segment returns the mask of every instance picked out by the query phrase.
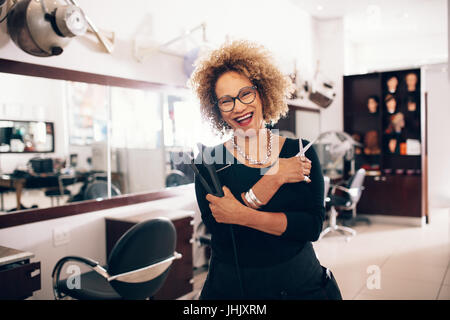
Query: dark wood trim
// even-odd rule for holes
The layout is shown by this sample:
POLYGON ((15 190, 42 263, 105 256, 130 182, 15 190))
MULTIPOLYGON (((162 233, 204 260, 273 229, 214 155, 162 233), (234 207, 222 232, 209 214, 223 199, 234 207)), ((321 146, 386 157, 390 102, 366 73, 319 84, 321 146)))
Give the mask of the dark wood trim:
POLYGON ((85 213, 98 211, 113 208, 141 203, 163 199, 185 195, 187 191, 193 189, 193 184, 190 184, 177 187, 169 188, 163 190, 152 192, 119 196, 109 199, 104 199, 99 201, 95 200, 84 201, 77 203, 72 203, 61 206, 48 208, 38 209, 26 210, 0 215, 0 229, 12 227, 30 223, 38 222, 71 216, 85 213))
POLYGON ((317 113, 321 114, 320 113, 320 109, 313 109, 306 107, 299 106, 288 104, 289 109, 291 110, 298 111, 303 111, 317 113))
POLYGON ((54 67, 4 59, 0 59, 0 72, 29 76, 39 77, 58 80, 64 80, 96 84, 108 86, 124 87, 138 89, 165 89, 184 88, 186 87, 144 81, 97 74, 54 67))

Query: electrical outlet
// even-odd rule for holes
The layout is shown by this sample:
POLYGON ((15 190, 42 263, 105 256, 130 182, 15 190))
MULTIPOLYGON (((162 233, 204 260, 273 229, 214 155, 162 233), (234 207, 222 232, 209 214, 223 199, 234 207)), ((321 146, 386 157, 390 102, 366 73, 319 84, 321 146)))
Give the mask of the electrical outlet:
POLYGON ((70 241, 70 232, 68 227, 66 226, 59 226, 61 227, 54 228, 53 231, 53 244, 55 247, 64 245, 69 243, 70 241))

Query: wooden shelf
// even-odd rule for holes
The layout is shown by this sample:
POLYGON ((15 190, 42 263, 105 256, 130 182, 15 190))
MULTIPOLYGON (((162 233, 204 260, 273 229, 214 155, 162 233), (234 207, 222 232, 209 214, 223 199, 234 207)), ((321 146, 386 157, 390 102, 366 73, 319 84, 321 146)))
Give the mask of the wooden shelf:
MULTIPOLYGON (((373 171, 379 171, 376 175, 372 173, 365 176, 365 189, 358 205, 358 212, 368 214, 395 215, 413 217, 422 217, 428 215, 426 156, 426 129, 419 125, 426 122, 426 101, 421 91, 421 69, 411 69, 349 76, 344 76, 344 131, 352 135, 359 135, 361 143, 366 144, 365 138, 368 132, 372 131, 371 135, 375 136, 379 149, 379 155, 365 155, 362 147, 361 153, 355 157, 355 169, 366 167, 373 171), (421 155, 405 155, 404 145, 399 144, 404 143, 408 139, 420 140, 421 155), (405 76, 412 73, 417 76, 417 83, 414 91, 408 91, 405 76), (378 107, 375 113, 369 113, 368 102, 369 97, 376 97, 378 101, 378 107), (404 116, 404 125, 398 133, 393 128, 394 118, 404 116), (399 80, 395 92, 389 92, 387 82, 394 75, 399 80), (388 105, 384 100, 390 95, 394 96, 396 107, 393 113, 389 112, 388 105), (407 107, 412 96, 415 100, 415 111, 407 107), (392 150, 389 144, 390 140, 396 140, 396 148, 392 150)), ((344 172, 348 173, 351 165, 347 162, 344 172)))

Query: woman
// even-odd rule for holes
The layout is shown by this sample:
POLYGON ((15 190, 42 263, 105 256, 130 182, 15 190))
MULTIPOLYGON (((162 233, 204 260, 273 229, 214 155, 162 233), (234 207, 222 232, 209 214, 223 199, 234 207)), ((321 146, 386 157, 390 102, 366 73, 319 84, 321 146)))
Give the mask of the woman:
POLYGON ((199 98, 203 115, 219 133, 233 132, 231 139, 203 153, 211 155, 215 163, 217 173, 223 187, 224 197, 218 197, 207 193, 197 178, 195 184, 196 194, 203 221, 211 233, 211 243, 212 253, 209 270, 200 298, 207 299, 341 299, 340 291, 329 270, 322 267, 316 257, 311 242, 317 240, 321 231, 325 213, 324 204, 324 184, 319 161, 313 148, 308 149, 304 157, 295 156, 300 152, 299 141, 275 135, 265 128, 266 124, 275 122, 288 111, 286 100, 291 84, 274 65, 269 53, 262 47, 243 41, 238 41, 224 46, 199 62, 191 79, 191 83, 199 98))

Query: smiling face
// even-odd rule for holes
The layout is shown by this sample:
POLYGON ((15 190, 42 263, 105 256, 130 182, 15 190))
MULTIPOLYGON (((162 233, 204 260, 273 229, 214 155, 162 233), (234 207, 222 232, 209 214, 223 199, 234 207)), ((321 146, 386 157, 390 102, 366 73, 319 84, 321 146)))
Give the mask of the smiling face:
MULTIPOLYGON (((264 123, 261 98, 258 92, 256 92, 256 96, 252 103, 246 104, 242 103, 239 99, 235 99, 235 105, 232 111, 228 112, 220 111, 223 120, 234 130, 235 134, 253 135, 257 133, 259 129, 264 128, 264 123)), ((252 82, 246 77, 234 71, 230 71, 221 75, 217 80, 215 88, 216 97, 219 99, 225 96, 237 97, 242 88, 253 86, 252 82)))

